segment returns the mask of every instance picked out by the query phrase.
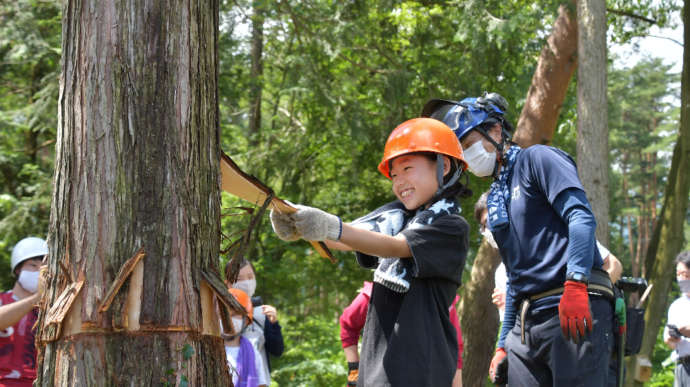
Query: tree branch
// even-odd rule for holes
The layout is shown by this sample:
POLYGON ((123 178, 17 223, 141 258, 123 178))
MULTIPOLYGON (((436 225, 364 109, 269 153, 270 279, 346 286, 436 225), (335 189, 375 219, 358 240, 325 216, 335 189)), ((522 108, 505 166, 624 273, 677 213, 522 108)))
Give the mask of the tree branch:
POLYGON ((618 10, 609 8, 607 8, 607 12, 636 19, 638 19, 647 22, 651 24, 657 24, 657 20, 647 18, 643 16, 631 13, 632 12, 618 10))
POLYGON ((680 47, 684 47, 684 44, 681 42, 675 39, 669 37, 654 35, 649 35, 647 36, 652 37, 660 39, 665 39, 670 41, 680 46, 680 47))

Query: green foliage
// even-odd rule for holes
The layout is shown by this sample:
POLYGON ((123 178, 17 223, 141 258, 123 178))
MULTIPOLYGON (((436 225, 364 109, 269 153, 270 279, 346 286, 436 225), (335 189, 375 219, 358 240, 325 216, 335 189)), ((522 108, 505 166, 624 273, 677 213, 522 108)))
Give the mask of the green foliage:
MULTIPOLYGON (((663 341, 663 330, 660 330, 654 347, 652 361, 653 366, 652 377, 648 384, 651 387, 660 387, 673 385, 674 375, 674 368, 675 362, 666 360, 670 358, 672 351, 663 341)), ((666 318, 664 317, 662 326, 665 325, 666 318)))
MULTIPOLYGON (((674 375, 674 368, 675 362, 671 361, 671 355, 673 351, 664 343, 663 336, 663 329, 659 330, 654 347, 651 360, 653 366, 652 377, 648 384, 651 387, 660 387, 673 385, 674 375)), ((672 290, 669 295, 669 300, 673 300, 680 296, 677 283, 674 282, 672 286, 672 290)), ((660 322, 662 327, 666 326, 667 317, 665 314, 660 322)))
POLYGON ((671 66, 664 65, 660 59, 647 58, 631 68, 609 70, 608 107, 610 139, 610 194, 612 198, 618 197, 624 200, 611 200, 610 217, 612 228, 618 234, 614 238, 620 245, 612 245, 612 249, 626 267, 631 267, 633 258, 626 246, 637 245, 637 238, 645 238, 645 232, 651 228, 652 213, 661 209, 663 190, 671 162, 670 158, 677 137, 679 121, 679 111, 671 102, 679 100, 678 74, 669 73, 671 66))
POLYGON ((9 289, 15 281, 10 272, 10 253, 15 243, 27 236, 46 237, 50 210, 51 181, 53 166, 55 136, 57 123, 57 98, 60 51, 60 3, 56 1, 19 0, 0 4, 0 289, 9 289))
POLYGON ((607 0, 607 12, 608 23, 611 27, 612 32, 611 36, 614 42, 623 43, 629 41, 633 38, 648 35, 650 27, 654 25, 661 28, 674 26, 671 17, 674 13, 679 12, 682 6, 681 2, 676 0, 607 0))
POLYGON ((281 358, 272 360, 275 371, 272 372, 272 378, 279 386, 331 386, 342 385, 346 379, 347 367, 343 356, 339 338, 339 328, 337 322, 337 315, 333 314, 329 316, 317 316, 307 319, 299 319, 295 317, 290 317, 284 320, 283 324, 291 328, 284 331, 284 337, 286 350, 281 358))

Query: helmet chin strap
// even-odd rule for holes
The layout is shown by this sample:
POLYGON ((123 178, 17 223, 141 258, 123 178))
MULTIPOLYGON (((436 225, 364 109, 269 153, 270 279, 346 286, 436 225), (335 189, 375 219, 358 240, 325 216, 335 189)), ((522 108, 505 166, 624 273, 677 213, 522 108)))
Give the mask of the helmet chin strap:
MULTIPOLYGON (((443 155, 437 152, 436 157, 436 175, 438 184, 438 188, 431 201, 435 201, 441 194, 444 190, 453 185, 458 181, 462 172, 461 168, 455 168, 454 174, 453 174, 447 183, 443 184, 444 173, 444 164, 443 155)), ((455 163, 455 160, 451 159, 451 163, 455 163)))

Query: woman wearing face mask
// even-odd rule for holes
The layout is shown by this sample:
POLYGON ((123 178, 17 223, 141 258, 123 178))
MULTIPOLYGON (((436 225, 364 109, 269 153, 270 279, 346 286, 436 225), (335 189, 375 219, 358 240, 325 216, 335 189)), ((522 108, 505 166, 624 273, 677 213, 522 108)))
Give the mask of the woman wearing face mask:
POLYGON ((249 316, 245 317, 238 313, 231 312, 232 323, 235 332, 231 334, 224 333, 226 357, 231 374, 234 386, 243 387, 251 387, 268 386, 267 376, 264 371, 264 367, 262 359, 260 355, 249 340, 243 336, 244 331, 252 324, 253 318, 253 308, 249 296, 242 290, 230 288, 229 291, 244 308, 249 316))
MULTIPOLYGON (((243 331, 243 336, 248 339, 254 346, 262 358, 267 381, 270 385, 270 361, 269 354, 278 357, 282 355, 284 348, 284 343, 281 328, 277 318, 276 308, 270 305, 262 305, 261 298, 254 295, 256 288, 256 280, 255 271, 251 263, 245 259, 241 259, 237 276, 237 281, 232 284, 228 284, 229 287, 241 290, 248 294, 254 307, 254 317, 252 323, 243 331)), ((233 278, 235 273, 232 273, 232 266, 229 261, 225 268, 226 278, 233 278)))
POLYGON ((675 350, 678 357, 675 369, 674 380, 674 386, 678 387, 683 386, 690 386, 690 251, 683 251, 676 258, 676 276, 680 290, 681 296, 673 302, 669 308, 667 324, 663 335, 665 343, 671 348, 675 350))
POLYGON ((8 385, 17 386, 31 386, 36 376, 36 351, 34 345, 34 332, 33 327, 36 321, 38 310, 35 306, 39 301, 43 290, 39 283, 39 269, 42 264, 43 257, 48 253, 46 242, 42 239, 34 237, 29 237, 21 240, 13 249, 11 257, 11 268, 14 275, 17 279, 12 290, 0 294, 0 386, 8 385))

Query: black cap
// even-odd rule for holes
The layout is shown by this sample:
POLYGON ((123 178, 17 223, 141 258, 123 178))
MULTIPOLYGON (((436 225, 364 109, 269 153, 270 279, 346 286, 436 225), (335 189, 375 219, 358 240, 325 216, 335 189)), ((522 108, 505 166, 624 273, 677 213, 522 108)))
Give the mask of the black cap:
POLYGON ((441 99, 430 99, 424 106, 421 113, 421 117, 428 117, 443 121, 446 114, 452 107, 458 104, 458 102, 449 100, 441 99))

